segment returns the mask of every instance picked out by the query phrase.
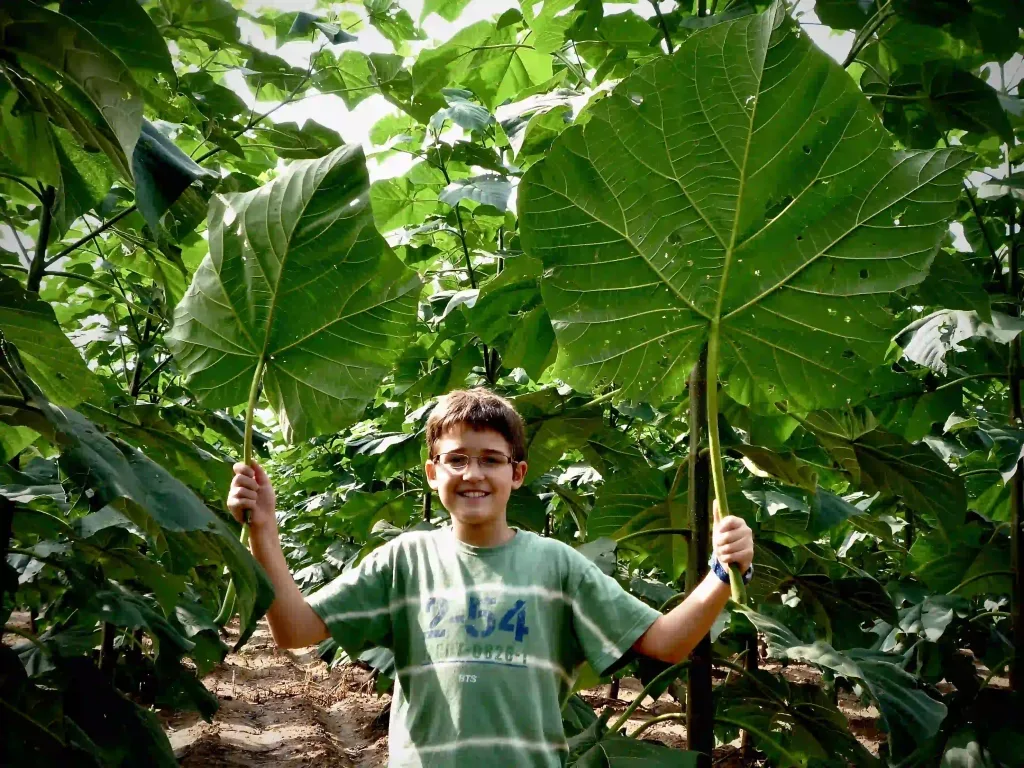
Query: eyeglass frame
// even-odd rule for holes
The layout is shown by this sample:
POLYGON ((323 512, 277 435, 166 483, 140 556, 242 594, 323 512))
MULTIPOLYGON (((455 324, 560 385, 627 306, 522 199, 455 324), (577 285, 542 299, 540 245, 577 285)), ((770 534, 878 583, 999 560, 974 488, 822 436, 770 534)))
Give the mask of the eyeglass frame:
POLYGON ((439 453, 431 457, 431 461, 436 467, 439 463, 446 471, 453 472, 459 472, 459 470, 452 470, 439 461, 440 457, 447 455, 456 455, 465 456, 468 460, 465 468, 461 472, 467 471, 475 458, 478 467, 481 471, 486 472, 481 463, 481 460, 486 457, 495 457, 500 456, 506 460, 506 464, 501 465, 498 469, 502 469, 506 466, 513 466, 522 462, 515 460, 512 456, 496 451, 490 453, 483 456, 475 456, 457 451, 446 451, 448 452, 439 453))

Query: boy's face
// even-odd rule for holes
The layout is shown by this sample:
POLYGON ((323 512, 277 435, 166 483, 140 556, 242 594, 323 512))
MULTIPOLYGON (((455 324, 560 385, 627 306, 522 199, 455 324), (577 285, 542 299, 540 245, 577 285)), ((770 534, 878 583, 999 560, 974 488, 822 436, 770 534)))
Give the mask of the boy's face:
POLYGON ((446 431, 433 447, 433 454, 440 457, 436 463, 428 459, 425 469, 430 487, 438 492, 441 501, 454 520, 464 525, 478 526, 505 522, 506 508, 511 491, 521 486, 527 470, 525 461, 511 464, 499 459, 499 455, 511 456, 512 450, 507 440, 498 432, 488 429, 482 430, 463 427, 446 431), (450 465, 458 461, 445 460, 443 454, 458 454, 473 457, 463 471, 453 470, 450 465))

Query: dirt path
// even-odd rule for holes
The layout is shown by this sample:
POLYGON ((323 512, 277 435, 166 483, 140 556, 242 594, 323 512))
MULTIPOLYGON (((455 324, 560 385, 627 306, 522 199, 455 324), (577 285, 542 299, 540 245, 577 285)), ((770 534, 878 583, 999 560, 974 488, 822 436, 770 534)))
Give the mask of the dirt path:
MULTIPOLYGON (((202 682, 217 695, 221 705, 213 723, 207 723, 194 713, 182 713, 163 718, 169 737, 181 765, 187 768, 298 768, 305 765, 320 768, 383 768, 387 762, 387 722, 390 697, 376 695, 369 672, 351 667, 330 671, 311 648, 295 652, 276 649, 264 621, 240 653, 231 655, 202 682)), ((584 699, 599 712, 606 706, 622 712, 643 688, 638 679, 623 678, 617 700, 608 700, 608 686, 581 692, 584 699)), ((851 701, 840 702, 861 741, 877 754, 879 735, 874 723, 877 713, 851 701)), ((686 748, 685 729, 681 722, 671 721, 649 728, 643 736, 675 748, 686 748)), ((644 701, 626 727, 629 733, 651 716, 681 711, 677 703, 667 694, 657 701, 644 701)), ((716 768, 739 766, 737 744, 716 748, 716 768)), ((812 670, 792 666, 786 669, 786 677, 812 674, 812 670)))
POLYGON ((239 654, 232 654, 202 682, 220 699, 220 708, 213 723, 207 723, 194 713, 184 713, 165 718, 165 725, 176 755, 185 768, 213 768, 226 767, 295 768, 314 765, 323 768, 375 768, 386 765, 387 749, 386 710, 389 698, 373 694, 369 673, 352 668, 331 672, 311 649, 295 652, 276 649, 264 622, 239 654))

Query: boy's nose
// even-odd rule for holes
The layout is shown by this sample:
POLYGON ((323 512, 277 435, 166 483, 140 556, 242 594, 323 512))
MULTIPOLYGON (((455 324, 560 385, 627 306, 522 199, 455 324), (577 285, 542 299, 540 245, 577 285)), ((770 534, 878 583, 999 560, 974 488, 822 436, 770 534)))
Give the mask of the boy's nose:
POLYGON ((478 460, 471 458, 468 465, 461 475, 465 478, 483 477, 485 475, 480 468, 478 460))

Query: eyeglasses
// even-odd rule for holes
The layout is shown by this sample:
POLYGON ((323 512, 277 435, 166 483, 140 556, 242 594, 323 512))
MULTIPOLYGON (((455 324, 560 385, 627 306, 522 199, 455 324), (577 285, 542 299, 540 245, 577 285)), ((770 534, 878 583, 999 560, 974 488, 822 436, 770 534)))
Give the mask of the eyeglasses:
POLYGON ((449 452, 436 455, 432 459, 435 463, 439 463, 448 471, 452 473, 461 473, 468 469, 471 460, 475 459, 481 470, 486 473, 499 471, 507 465, 516 463, 512 457, 499 453, 488 454, 476 457, 454 452, 449 452))

